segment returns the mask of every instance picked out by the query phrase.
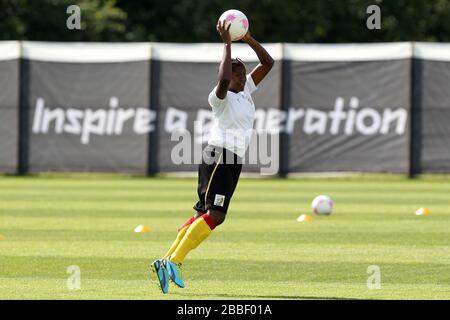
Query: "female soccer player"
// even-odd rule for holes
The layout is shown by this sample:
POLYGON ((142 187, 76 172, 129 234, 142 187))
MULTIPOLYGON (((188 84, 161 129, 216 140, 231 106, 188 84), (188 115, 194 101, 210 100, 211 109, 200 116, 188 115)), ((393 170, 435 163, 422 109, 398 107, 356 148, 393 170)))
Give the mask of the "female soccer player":
POLYGON ((169 279, 179 287, 184 288, 184 282, 181 276, 181 264, 188 253, 206 239, 215 228, 224 222, 229 204, 240 175, 242 164, 242 159, 248 146, 252 132, 255 112, 255 108, 251 95, 256 90, 257 86, 273 67, 274 61, 260 43, 253 38, 249 32, 242 38, 256 53, 260 62, 248 76, 245 66, 240 59, 231 59, 231 38, 229 32, 229 27, 225 29, 225 23, 219 21, 216 28, 224 44, 223 57, 219 67, 218 83, 210 93, 208 99, 215 119, 208 144, 203 153, 203 159, 198 170, 198 192, 199 200, 193 208, 198 212, 192 217, 179 229, 176 239, 164 257, 153 262, 151 266, 157 276, 160 287, 163 293, 167 293, 169 279))

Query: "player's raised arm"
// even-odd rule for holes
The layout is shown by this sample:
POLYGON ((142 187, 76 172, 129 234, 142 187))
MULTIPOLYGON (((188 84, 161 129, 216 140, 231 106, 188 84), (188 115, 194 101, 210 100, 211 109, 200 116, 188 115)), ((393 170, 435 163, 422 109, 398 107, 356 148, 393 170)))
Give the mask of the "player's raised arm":
POLYGON ((250 73, 255 84, 258 85, 264 78, 269 72, 272 68, 274 64, 274 60, 261 44, 251 36, 250 32, 249 30, 242 39, 245 42, 254 50, 257 55, 260 62, 250 73))
POLYGON ((216 91, 216 96, 220 99, 224 99, 227 93, 231 79, 232 74, 231 57, 231 38, 229 32, 231 25, 231 23, 226 30, 225 28, 225 22, 219 20, 216 28, 224 43, 223 56, 222 60, 219 67, 219 76, 218 74, 219 80, 218 85, 216 91))

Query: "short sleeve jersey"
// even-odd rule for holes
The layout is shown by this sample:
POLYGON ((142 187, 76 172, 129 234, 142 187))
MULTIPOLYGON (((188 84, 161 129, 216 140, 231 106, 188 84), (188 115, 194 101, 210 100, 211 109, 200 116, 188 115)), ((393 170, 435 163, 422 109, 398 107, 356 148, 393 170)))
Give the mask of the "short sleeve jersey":
POLYGON ((257 88, 251 76, 247 74, 244 90, 238 93, 228 91, 224 99, 219 99, 216 94, 216 90, 217 86, 209 93, 208 101, 213 110, 214 122, 211 129, 208 144, 224 148, 236 154, 240 157, 243 157, 251 139, 255 114, 255 106, 253 101, 251 95, 257 88))

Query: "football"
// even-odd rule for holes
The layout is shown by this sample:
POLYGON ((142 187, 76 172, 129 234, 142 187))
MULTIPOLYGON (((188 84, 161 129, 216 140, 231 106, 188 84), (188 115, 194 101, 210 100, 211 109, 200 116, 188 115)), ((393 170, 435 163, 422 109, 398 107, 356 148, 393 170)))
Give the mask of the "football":
POLYGON ((312 208, 314 213, 318 215, 329 215, 332 213, 333 207, 333 203, 332 199, 328 196, 326 195, 320 195, 316 197, 315 197, 312 202, 312 208))
POLYGON ((229 30, 232 41, 237 41, 243 38, 247 32, 249 27, 249 22, 245 14, 237 9, 231 9, 226 11, 219 17, 219 21, 225 21, 225 29, 231 24, 230 30, 229 30))

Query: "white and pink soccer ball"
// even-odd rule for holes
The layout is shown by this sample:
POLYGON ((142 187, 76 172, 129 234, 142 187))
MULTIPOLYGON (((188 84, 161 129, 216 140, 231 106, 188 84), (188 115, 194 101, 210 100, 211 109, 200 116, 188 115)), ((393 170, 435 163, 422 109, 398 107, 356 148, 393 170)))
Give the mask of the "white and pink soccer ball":
POLYGON ((219 21, 225 21, 225 29, 231 24, 230 30, 229 30, 232 41, 237 41, 241 39, 247 33, 249 26, 249 22, 247 18, 244 13, 235 9, 231 9, 226 11, 219 17, 219 21))
POLYGON ((332 200, 329 196, 325 195, 319 195, 313 199, 311 206, 312 206, 313 212, 319 215, 330 215, 333 209, 334 204, 332 200))

